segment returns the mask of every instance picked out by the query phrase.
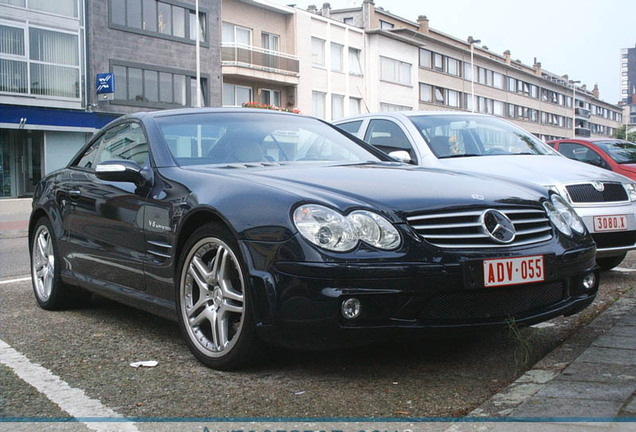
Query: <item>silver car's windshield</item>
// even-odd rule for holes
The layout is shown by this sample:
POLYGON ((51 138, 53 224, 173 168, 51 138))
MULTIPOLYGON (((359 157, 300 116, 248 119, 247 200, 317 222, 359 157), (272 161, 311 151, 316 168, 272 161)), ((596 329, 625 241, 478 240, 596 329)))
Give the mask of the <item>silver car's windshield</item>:
POLYGON ((178 165, 221 164, 225 165, 240 164, 291 164, 309 161, 321 161, 341 163, 357 163, 380 160, 379 158, 333 128, 315 119, 305 117, 287 116, 253 112, 243 113, 233 112, 229 113, 204 113, 172 115, 156 119, 167 146, 178 165))
POLYGON ((532 135, 509 123, 493 117, 482 116, 440 115, 424 115, 409 117, 436 156, 440 158, 498 155, 556 155, 557 153, 547 145, 532 135))

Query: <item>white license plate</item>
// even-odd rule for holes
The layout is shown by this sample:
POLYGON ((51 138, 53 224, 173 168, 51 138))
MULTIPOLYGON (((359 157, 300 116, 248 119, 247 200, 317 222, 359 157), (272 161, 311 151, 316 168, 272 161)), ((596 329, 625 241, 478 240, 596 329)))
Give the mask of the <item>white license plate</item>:
POLYGON ((540 255, 538 256, 533 256, 505 259, 489 259, 483 261, 484 283, 484 287, 493 287, 529 283, 545 281, 544 262, 544 257, 540 255))
POLYGON ((627 230, 627 215, 615 215, 613 216, 594 216, 593 221, 594 228, 594 232, 622 231, 627 230))

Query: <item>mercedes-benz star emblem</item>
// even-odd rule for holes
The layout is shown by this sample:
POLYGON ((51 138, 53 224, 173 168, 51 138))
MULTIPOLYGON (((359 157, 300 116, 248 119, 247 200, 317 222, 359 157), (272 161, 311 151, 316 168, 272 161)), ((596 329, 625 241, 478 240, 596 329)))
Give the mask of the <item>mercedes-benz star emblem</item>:
POLYGON ((515 239, 516 233, 514 225, 508 217, 498 210, 488 209, 482 213, 480 219, 484 232, 490 236, 495 241, 502 244, 506 244, 510 243, 515 239))

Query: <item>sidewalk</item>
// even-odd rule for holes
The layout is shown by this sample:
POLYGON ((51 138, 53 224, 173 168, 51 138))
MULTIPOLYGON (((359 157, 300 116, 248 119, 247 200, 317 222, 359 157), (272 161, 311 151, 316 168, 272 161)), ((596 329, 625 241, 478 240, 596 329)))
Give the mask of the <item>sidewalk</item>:
POLYGON ((538 420, 548 422, 570 420, 574 422, 609 422, 613 419, 630 422, 623 425, 636 428, 636 289, 632 289, 590 323, 571 336, 512 384, 471 413, 469 417, 486 417, 490 418, 538 420))
POLYGON ((31 205, 32 201, 29 197, 24 199, 4 199, 0 200, 0 238, 19 237, 27 236, 28 226, 28 221, 31 210, 31 205))

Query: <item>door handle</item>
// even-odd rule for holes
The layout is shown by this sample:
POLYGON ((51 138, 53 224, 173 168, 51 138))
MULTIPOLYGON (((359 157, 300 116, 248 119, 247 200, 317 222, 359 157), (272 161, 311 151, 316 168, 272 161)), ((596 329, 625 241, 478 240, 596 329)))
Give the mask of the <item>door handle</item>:
POLYGON ((69 190, 68 193, 70 199, 80 199, 78 198, 82 195, 81 194, 80 190, 74 189, 73 190, 69 190))

